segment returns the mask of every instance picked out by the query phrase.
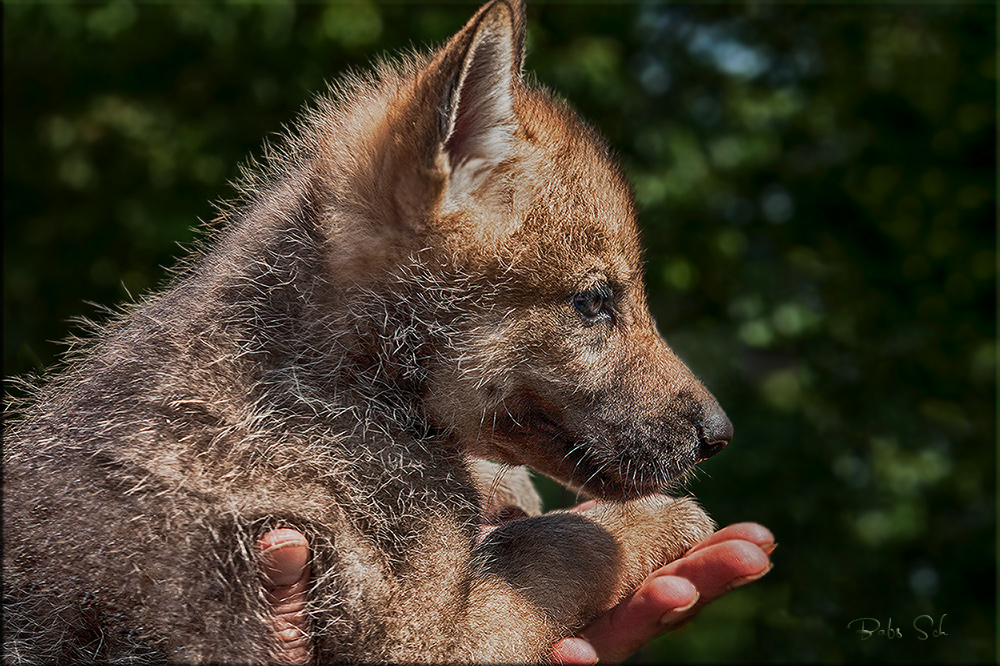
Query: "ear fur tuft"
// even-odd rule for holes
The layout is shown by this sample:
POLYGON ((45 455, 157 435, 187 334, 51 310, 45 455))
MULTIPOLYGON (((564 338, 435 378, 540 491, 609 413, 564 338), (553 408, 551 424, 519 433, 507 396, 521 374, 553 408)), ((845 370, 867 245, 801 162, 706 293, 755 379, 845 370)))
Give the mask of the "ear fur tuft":
POLYGON ((456 38, 467 37, 458 43, 452 42, 447 48, 456 48, 463 42, 468 45, 442 99, 442 140, 440 148, 448 174, 447 199, 453 199, 473 192, 494 167, 509 156, 512 142, 518 123, 513 107, 515 85, 520 85, 525 33, 523 1, 496 0, 481 9, 456 38))

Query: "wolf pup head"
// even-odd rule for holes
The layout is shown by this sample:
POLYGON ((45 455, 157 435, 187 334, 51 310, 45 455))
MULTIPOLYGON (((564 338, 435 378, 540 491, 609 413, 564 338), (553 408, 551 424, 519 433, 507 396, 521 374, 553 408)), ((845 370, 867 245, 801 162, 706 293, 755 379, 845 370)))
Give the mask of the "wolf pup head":
POLYGON ((607 144, 562 102, 521 80, 525 21, 523 4, 515 0, 496 0, 484 6, 441 50, 402 73, 388 73, 327 135, 330 168, 348 163, 351 198, 331 196, 330 270, 359 294, 386 293, 386 281, 394 283, 395 302, 354 308, 372 313, 379 368, 396 368, 391 383, 406 382, 419 397, 420 418, 472 454, 531 467, 596 496, 621 499, 654 492, 698 462, 720 451, 731 440, 732 428, 721 407, 663 341, 647 309, 641 271, 640 243, 631 191, 607 144))

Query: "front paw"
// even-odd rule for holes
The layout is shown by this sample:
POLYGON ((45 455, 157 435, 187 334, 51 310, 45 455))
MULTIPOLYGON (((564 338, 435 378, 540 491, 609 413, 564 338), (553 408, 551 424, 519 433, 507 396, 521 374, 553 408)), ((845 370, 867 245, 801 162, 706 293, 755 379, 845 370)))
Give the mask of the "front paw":
POLYGON ((621 503, 599 503, 581 512, 583 516, 595 521, 612 534, 621 549, 622 567, 620 577, 619 598, 635 589, 653 571, 683 556, 691 547, 710 536, 715 530, 715 523, 693 498, 672 498, 665 495, 655 495, 621 503))
POLYGON ((511 466, 480 459, 470 459, 470 470, 480 494, 485 522, 499 524, 514 518, 541 515, 542 511, 541 499, 534 487, 528 469, 522 466, 511 466))

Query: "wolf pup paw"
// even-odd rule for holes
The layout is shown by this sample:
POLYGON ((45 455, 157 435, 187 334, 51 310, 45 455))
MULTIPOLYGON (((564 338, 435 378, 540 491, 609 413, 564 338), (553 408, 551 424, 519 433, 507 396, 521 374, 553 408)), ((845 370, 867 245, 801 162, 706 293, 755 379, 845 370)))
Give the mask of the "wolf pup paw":
POLYGON ((647 576, 657 569, 679 558, 693 546, 711 535, 716 529, 715 523, 692 498, 674 498, 664 495, 654 495, 622 503, 597 503, 579 513, 597 523, 611 534, 620 546, 621 567, 619 588, 611 605, 638 587, 647 576))

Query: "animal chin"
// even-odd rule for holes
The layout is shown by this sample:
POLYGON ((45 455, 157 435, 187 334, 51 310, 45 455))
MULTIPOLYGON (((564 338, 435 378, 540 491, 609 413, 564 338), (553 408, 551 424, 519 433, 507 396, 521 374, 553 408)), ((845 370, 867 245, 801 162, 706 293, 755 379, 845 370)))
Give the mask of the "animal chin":
POLYGON ((526 465, 588 495, 605 500, 622 501, 654 493, 663 489, 665 484, 683 473, 688 467, 668 465, 646 460, 634 459, 630 462, 611 451, 601 451, 597 444, 589 439, 575 435, 546 415, 538 412, 531 412, 517 417, 509 417, 503 425, 497 428, 497 446, 508 463, 526 465))

